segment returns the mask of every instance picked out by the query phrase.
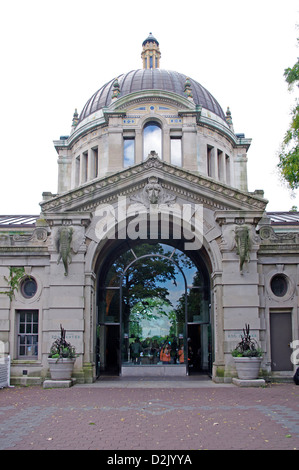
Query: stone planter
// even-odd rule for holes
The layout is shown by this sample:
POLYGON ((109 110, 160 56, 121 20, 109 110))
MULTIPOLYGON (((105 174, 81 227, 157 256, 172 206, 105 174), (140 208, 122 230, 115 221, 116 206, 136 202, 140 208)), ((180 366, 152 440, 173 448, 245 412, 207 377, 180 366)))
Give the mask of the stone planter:
POLYGON ((53 380, 70 380, 72 376, 75 360, 75 358, 48 358, 49 367, 52 381, 53 380))
POLYGON ((234 357, 235 364, 238 375, 238 378, 242 380, 253 380, 258 378, 259 374, 260 367, 262 359, 261 357, 234 357))

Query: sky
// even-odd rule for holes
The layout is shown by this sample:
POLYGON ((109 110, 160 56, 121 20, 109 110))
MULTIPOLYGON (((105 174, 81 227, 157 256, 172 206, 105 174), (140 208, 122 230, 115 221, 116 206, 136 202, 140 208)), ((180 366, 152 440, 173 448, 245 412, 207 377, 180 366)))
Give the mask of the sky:
POLYGON ((43 191, 57 193, 57 155, 53 142, 63 135, 69 135, 75 107, 80 112, 87 101, 101 86, 120 74, 142 67, 141 52, 143 41, 151 31, 159 42, 162 55, 161 68, 177 71, 191 77, 210 91, 225 111, 230 106, 235 133, 243 133, 253 141, 248 153, 248 171, 249 191, 262 188, 268 201, 267 211, 289 211, 293 205, 299 206, 299 191, 293 195, 277 174, 278 151, 291 119, 290 112, 297 96, 289 91, 283 75, 285 68, 293 66, 298 57, 297 37, 299 37, 298 20, 299 2, 292 0, 209 0, 190 0, 186 3, 175 0, 163 0, 159 3, 149 4, 135 0, 107 2, 100 0, 9 0, 1 0, 0 38, 1 47, 0 128, 1 133, 0 164, 1 177, 0 192, 0 214, 39 214, 43 191))

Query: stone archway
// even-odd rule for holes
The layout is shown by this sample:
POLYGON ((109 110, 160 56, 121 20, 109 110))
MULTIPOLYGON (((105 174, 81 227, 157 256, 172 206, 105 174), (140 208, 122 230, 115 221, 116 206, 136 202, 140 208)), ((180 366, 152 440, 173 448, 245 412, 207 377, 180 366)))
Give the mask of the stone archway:
MULTIPOLYGON (((214 300, 221 297, 221 291, 217 283, 217 273, 221 273, 221 256, 216 238, 221 233, 215 224, 212 212, 204 208, 203 226, 200 231, 196 231, 193 224, 186 224, 182 231, 182 212, 185 206, 180 200, 178 205, 169 192, 160 186, 156 179, 148 178, 149 190, 147 192, 147 185, 139 192, 130 197, 131 204, 126 213, 126 219, 115 219, 116 206, 104 205, 109 215, 105 222, 101 219, 101 229, 105 229, 104 236, 99 240, 95 234, 98 221, 96 212, 87 234, 89 241, 86 256, 86 272, 91 273, 96 280, 94 286, 95 299, 98 294, 100 283, 104 283, 112 259, 120 255, 124 250, 124 246, 131 247, 141 242, 160 243, 168 244, 182 251, 201 269, 205 272, 206 284, 209 290, 210 308, 210 339, 211 350, 209 354, 209 371, 222 348, 218 346, 223 336, 220 329, 222 325, 221 321, 215 319, 214 300), (158 215, 157 219, 150 219, 150 210, 154 206, 154 216, 158 215), (137 206, 140 210, 136 219, 132 210, 137 206), (168 211, 162 212, 169 204, 173 210, 170 216, 168 211), (171 221, 171 228, 165 226, 171 221), (154 226, 154 237, 151 230, 154 226), (154 193, 149 192, 153 188, 154 193), (155 208, 154 199, 157 203, 155 208)), ((86 323, 90 322, 90 355, 97 364, 96 352, 98 316, 97 316, 98 304, 94 301, 94 313, 92 323, 87 311, 86 323)), ((110 325, 111 337, 117 336, 112 330, 114 325, 110 325)), ((218 299, 218 315, 221 307, 218 299)), ((120 371, 120 359, 117 370, 120 371)), ((120 329, 119 331, 119 345, 120 343, 120 329)), ((202 333, 199 328, 197 332, 202 333)))

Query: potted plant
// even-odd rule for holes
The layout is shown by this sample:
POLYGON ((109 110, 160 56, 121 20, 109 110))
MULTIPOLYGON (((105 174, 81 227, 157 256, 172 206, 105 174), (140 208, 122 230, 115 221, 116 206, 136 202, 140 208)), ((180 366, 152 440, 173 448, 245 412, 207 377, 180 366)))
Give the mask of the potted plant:
POLYGON ((238 378, 242 380, 253 380, 258 378, 262 357, 262 351, 258 346, 256 341, 251 338, 250 331, 250 326, 246 324, 243 330, 243 335, 241 335, 241 341, 237 345, 235 349, 231 352, 235 362, 236 369, 238 374, 238 378))
POLYGON ((75 348, 71 344, 66 341, 65 336, 66 332, 64 328, 60 324, 61 334, 60 338, 56 339, 51 346, 50 351, 48 358, 49 367, 52 380, 70 380, 72 376, 73 369, 76 358, 75 348))

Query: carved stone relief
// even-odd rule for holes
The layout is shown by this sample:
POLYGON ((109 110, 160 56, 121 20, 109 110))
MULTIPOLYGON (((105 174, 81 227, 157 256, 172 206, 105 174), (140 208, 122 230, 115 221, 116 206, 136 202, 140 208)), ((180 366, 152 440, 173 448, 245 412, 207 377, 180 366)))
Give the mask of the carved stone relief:
POLYGON ((67 224, 63 221, 63 225, 57 229, 56 234, 53 239, 55 246, 56 250, 59 255, 57 261, 58 265, 62 260, 65 270, 64 275, 67 276, 68 274, 68 265, 72 262, 72 258, 71 253, 75 254, 79 252, 80 249, 87 248, 83 246, 85 243, 85 231, 84 227, 80 226, 76 226, 74 227, 67 224))
POLYGON ((249 230, 248 226, 244 225, 241 225, 236 227, 235 232, 235 237, 237 254, 239 255, 240 263, 239 265, 241 273, 243 271, 243 267, 245 262, 249 262, 250 260, 250 243, 249 230))
POLYGON ((149 210, 151 204, 159 205, 162 204, 170 205, 175 203, 176 199, 176 196, 174 196, 163 188, 156 177, 148 177, 148 183, 144 186, 143 190, 138 193, 134 195, 130 196, 130 201, 133 203, 139 203, 143 205, 149 210))
POLYGON ((47 241, 49 233, 47 229, 42 227, 38 227, 33 230, 33 232, 16 234, 10 236, 8 235, 11 239, 11 245, 28 243, 33 244, 35 244, 41 242, 43 243, 47 241))
POLYGON ((73 233, 73 229, 70 227, 63 227, 58 231, 57 244, 57 250, 59 254, 57 261, 58 265, 62 259, 65 271, 64 274, 66 277, 68 274, 68 264, 70 264, 72 259, 71 258, 71 245, 73 233))
POLYGON ((241 223, 239 224, 230 224, 222 226, 221 245, 221 250, 224 251, 229 252, 235 251, 239 257, 239 262, 240 272, 243 273, 243 269, 246 263, 250 262, 250 251, 257 243, 258 238, 255 231, 254 227, 250 225, 241 223))
POLYGON ((290 243, 299 243, 299 234, 294 232, 288 233, 276 233, 271 226, 267 225, 263 226, 261 226, 259 232, 260 239, 264 242, 285 243, 289 242, 290 243))

